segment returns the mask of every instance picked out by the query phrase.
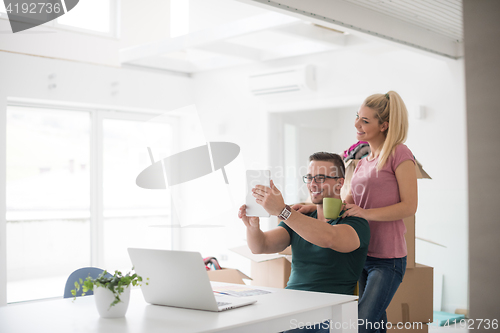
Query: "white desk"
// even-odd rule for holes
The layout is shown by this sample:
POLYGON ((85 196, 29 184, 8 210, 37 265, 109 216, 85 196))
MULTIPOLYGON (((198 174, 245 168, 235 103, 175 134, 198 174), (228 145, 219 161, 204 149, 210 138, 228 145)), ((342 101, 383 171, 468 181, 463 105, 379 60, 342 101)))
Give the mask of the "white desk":
POLYGON ((0 332, 11 333, 34 333, 43 332, 58 333, 89 332, 116 333, 143 333, 170 332, 174 333, 195 332, 273 333, 296 327, 300 324, 319 322, 330 319, 337 324, 337 330, 333 324, 331 332, 357 332, 357 327, 351 323, 357 323, 357 297, 353 296, 319 293, 315 293, 269 288, 261 288, 275 292, 254 297, 258 302, 251 305, 218 313, 151 305, 145 302, 139 289, 132 290, 129 307, 125 317, 116 319, 99 318, 94 302, 94 296, 79 297, 74 303, 71 299, 57 299, 8 305, 0 308, 0 332))

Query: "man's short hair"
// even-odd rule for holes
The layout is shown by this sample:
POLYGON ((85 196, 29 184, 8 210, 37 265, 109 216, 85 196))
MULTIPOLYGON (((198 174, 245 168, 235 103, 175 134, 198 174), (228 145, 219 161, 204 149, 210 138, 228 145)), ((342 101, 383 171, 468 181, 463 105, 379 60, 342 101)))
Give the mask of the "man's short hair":
POLYGON ((337 172, 336 176, 344 178, 345 176, 345 166, 343 160, 338 154, 325 152, 317 152, 309 156, 309 161, 325 161, 333 163, 334 166, 337 172))

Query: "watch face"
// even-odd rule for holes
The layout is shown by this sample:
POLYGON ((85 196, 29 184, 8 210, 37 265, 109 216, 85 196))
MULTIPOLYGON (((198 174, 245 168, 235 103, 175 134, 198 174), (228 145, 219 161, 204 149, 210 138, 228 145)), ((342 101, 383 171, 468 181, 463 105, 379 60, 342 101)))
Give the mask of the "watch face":
POLYGON ((279 216, 280 218, 284 220, 288 219, 288 218, 291 214, 291 208, 290 210, 289 206, 286 206, 283 210, 279 216))

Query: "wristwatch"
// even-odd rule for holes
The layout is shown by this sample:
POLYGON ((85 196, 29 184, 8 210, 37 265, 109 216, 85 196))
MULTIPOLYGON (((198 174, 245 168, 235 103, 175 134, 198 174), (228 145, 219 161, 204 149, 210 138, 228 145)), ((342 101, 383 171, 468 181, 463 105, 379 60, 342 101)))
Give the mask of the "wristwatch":
POLYGON ((285 206, 285 207, 278 216, 278 218, 284 221, 286 221, 291 215, 292 210, 290 206, 288 205, 285 206))

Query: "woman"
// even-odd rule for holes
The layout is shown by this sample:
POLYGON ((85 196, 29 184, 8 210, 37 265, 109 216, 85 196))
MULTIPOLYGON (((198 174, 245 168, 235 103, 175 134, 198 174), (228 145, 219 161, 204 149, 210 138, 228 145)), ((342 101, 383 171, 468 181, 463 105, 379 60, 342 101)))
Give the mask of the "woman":
MULTIPOLYGON (((368 142, 371 150, 370 155, 359 161, 351 181, 351 192, 345 199, 346 216, 356 216, 364 218, 369 222, 371 234, 366 263, 359 281, 359 307, 358 314, 360 321, 359 332, 386 332, 386 310, 399 286, 402 281, 406 268, 406 259, 407 251, 404 236, 406 229, 402 219, 415 214, 417 206, 417 181, 413 154, 404 144, 408 130, 408 116, 406 108, 400 96, 394 90, 385 94, 371 95, 364 101, 357 114, 355 122, 358 140, 368 142)), ((301 212, 307 210, 302 207, 301 212)), ((300 208, 294 205, 294 209, 300 208)))
POLYGON ((406 259, 407 251, 404 236, 406 229, 402 218, 414 215, 417 208, 417 179, 413 154, 404 144, 408 130, 408 114, 404 103, 397 92, 391 91, 386 94, 377 94, 369 96, 358 111, 355 122, 358 140, 369 142, 371 152, 369 156, 359 161, 351 181, 351 191, 345 200, 347 210, 344 216, 356 216, 364 218, 369 221, 371 234, 366 263, 359 281, 359 307, 358 316, 363 322, 359 327, 359 332, 385 332, 387 320, 386 311, 403 278, 406 268, 406 259))

